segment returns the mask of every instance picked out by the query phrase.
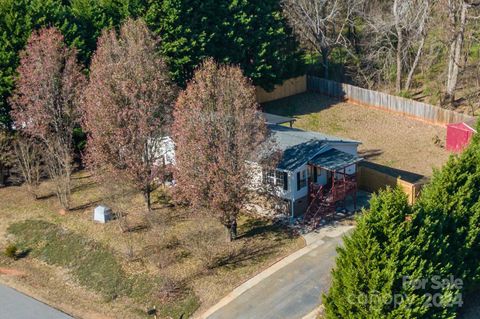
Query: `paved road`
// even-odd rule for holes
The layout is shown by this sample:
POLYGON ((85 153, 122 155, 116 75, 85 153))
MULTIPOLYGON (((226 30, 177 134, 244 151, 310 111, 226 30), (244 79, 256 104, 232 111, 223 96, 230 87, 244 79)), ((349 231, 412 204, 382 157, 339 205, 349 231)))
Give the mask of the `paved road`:
POLYGON ((315 310, 321 303, 321 295, 328 289, 331 279, 331 269, 334 265, 336 253, 335 248, 342 243, 341 236, 333 238, 327 237, 322 238, 325 243, 297 259, 261 281, 257 284, 208 317, 208 319, 288 319, 294 319, 301 318, 315 310))
POLYGON ((23 294, 11 288, 0 284, 0 319, 73 319, 73 318, 45 304, 23 294))

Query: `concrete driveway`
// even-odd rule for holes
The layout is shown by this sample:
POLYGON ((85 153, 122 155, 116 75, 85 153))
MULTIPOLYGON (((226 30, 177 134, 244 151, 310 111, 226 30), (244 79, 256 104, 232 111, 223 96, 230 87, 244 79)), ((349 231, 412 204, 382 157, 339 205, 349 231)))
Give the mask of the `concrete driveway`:
POLYGON ((0 284, 0 319, 73 319, 73 318, 60 311, 53 308, 39 301, 25 295, 11 288, 0 284))
POLYGON ((304 249, 304 253, 297 256, 291 261, 286 260, 285 265, 273 265, 277 268, 272 271, 266 270, 267 274, 258 274, 260 278, 253 283, 247 282, 222 300, 219 304, 207 311, 201 318, 216 319, 248 319, 252 318, 261 319, 279 319, 286 318, 290 319, 303 318, 310 314, 321 305, 321 294, 327 291, 330 285, 331 277, 331 270, 335 263, 336 247, 342 243, 342 235, 353 227, 345 227, 328 233, 313 235, 306 241, 311 243, 304 249))

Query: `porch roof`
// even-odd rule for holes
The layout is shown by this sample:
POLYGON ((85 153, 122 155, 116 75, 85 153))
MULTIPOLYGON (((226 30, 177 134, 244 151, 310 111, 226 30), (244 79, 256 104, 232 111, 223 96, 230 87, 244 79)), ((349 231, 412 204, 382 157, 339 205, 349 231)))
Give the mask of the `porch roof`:
POLYGON ((314 157, 309 163, 309 164, 323 168, 330 171, 336 171, 347 167, 359 162, 363 160, 363 158, 350 154, 346 153, 334 148, 329 150, 314 157))

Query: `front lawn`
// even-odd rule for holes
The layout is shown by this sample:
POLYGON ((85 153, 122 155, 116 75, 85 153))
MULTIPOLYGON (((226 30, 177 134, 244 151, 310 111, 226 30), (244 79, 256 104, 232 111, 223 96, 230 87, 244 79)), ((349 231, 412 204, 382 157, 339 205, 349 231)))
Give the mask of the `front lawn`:
POLYGON ((145 318, 147 310, 155 306, 160 317, 188 315, 195 311, 201 312, 220 299, 235 287, 281 258, 302 247, 304 241, 284 229, 265 220, 257 220, 243 214, 238 223, 239 239, 232 243, 226 243, 223 227, 215 220, 200 212, 192 212, 188 208, 171 206, 165 193, 159 192, 153 213, 146 215, 141 195, 118 189, 115 196, 105 197, 106 190, 95 183, 86 173, 75 174, 73 200, 77 208, 65 215, 59 215, 55 197, 50 194, 48 182, 41 185, 41 200, 34 200, 27 195, 23 187, 9 187, 0 189, 0 247, 2 251, 0 258, 0 268, 14 269, 26 273, 23 277, 0 275, 0 280, 49 303, 71 314, 85 318, 111 317, 116 318, 145 318), (113 207, 114 211, 121 211, 123 217, 105 224, 92 223, 93 206, 101 203, 113 207), (21 258, 14 260, 3 255, 3 250, 10 244, 16 244, 21 258))

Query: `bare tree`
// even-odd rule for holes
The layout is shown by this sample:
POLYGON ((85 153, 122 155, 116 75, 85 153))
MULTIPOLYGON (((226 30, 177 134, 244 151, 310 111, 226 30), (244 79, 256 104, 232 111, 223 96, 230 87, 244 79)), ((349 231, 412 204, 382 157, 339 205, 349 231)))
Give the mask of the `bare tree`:
POLYGON ((266 139, 266 126, 257 109, 255 89, 248 79, 244 77, 239 67, 219 65, 212 60, 206 60, 195 73, 193 80, 189 83, 185 91, 181 93, 177 101, 174 116, 173 134, 176 145, 175 155, 176 163, 174 174, 178 190, 177 195, 179 199, 190 203, 198 209, 206 209, 224 225, 227 231, 229 241, 236 237, 236 221, 239 211, 244 208, 251 185, 253 171, 248 163, 253 154, 266 139))
POLYGON ((462 53, 464 46, 465 35, 469 16, 468 15, 470 9, 480 7, 480 1, 476 0, 446 0, 446 5, 448 17, 448 23, 450 34, 448 41, 448 58, 446 82, 446 89, 444 99, 444 103, 452 103, 455 98, 455 91, 457 87, 458 79, 463 59, 462 53))
POLYGON ((43 154, 47 171, 54 184, 56 194, 63 209, 70 209, 70 203, 73 143, 73 128, 78 125, 79 115, 78 108, 80 94, 84 88, 85 80, 82 70, 76 59, 76 50, 65 47, 63 35, 56 28, 48 28, 32 34, 28 41, 26 48, 21 54, 20 65, 17 71, 19 75, 16 84, 16 88, 11 99, 12 113, 17 129, 41 142, 43 154))
POLYGON ((365 32, 366 68, 376 68, 376 70, 364 70, 366 74, 376 75, 381 74, 386 77, 395 64, 395 88, 398 93, 410 89, 415 72, 419 64, 424 48, 429 29, 429 23, 431 16, 431 8, 434 0, 395 0, 391 2, 386 2, 373 0, 367 2, 364 10, 358 13, 364 20, 367 27, 365 32))
POLYGON ((177 89, 170 80, 167 66, 164 60, 157 52, 157 41, 142 20, 129 20, 121 27, 119 35, 113 30, 104 31, 98 42, 98 48, 92 62, 90 80, 85 93, 83 107, 83 128, 88 133, 87 154, 87 164, 94 172, 96 176, 104 180, 115 180, 120 183, 125 183, 144 194, 147 210, 151 211, 151 194, 156 188, 166 169, 162 162, 163 154, 163 139, 167 136, 177 89))
POLYGON ((15 155, 18 167, 21 173, 27 188, 27 191, 37 200, 37 188, 40 182, 42 172, 41 167, 41 162, 40 143, 33 138, 24 135, 20 133, 16 137, 14 144, 15 155))
POLYGON ((282 0, 284 14, 292 27, 304 45, 313 49, 321 56, 321 64, 324 70, 324 77, 328 79, 329 73, 329 58, 332 51, 335 47, 342 46, 346 47, 348 43, 347 39, 344 35, 346 30, 351 24, 350 20, 358 7, 360 7, 364 0, 355 0, 351 1, 343 0, 282 0))

